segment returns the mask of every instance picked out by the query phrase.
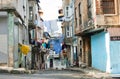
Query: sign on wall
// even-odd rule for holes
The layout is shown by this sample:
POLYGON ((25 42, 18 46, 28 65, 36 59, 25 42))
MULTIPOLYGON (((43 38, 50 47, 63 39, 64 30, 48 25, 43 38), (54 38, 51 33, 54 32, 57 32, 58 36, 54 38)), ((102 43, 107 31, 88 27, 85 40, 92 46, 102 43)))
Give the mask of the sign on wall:
POLYGON ((112 41, 119 41, 120 40, 120 36, 111 36, 110 39, 112 41))

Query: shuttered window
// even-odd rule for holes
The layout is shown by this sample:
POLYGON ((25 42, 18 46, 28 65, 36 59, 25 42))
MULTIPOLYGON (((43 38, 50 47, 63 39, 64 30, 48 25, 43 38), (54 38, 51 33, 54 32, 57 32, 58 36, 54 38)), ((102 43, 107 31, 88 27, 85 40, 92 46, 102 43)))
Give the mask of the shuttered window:
POLYGON ((101 6, 103 14, 115 14, 115 0, 101 0, 101 6))

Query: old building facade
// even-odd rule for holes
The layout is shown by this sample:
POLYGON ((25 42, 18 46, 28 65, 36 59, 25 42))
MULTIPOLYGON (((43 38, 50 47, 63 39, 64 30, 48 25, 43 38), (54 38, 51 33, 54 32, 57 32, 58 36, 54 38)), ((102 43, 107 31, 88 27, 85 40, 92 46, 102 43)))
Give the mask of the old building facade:
POLYGON ((36 1, 34 0, 30 1, 29 2, 29 42, 31 46, 31 53, 29 53, 30 55, 30 57, 29 57, 31 61, 30 60, 31 65, 30 63, 31 67, 29 68, 34 69, 40 69, 40 64, 41 60, 40 53, 40 45, 39 47, 38 42, 40 44, 41 39, 43 39, 43 29, 44 31, 43 26, 43 19, 41 17, 43 13, 41 8, 40 5, 36 4, 36 1))
POLYGON ((67 47, 67 52, 68 60, 70 64, 70 66, 77 65, 78 61, 77 46, 77 39, 74 34, 74 0, 63 0, 63 7, 62 5, 63 9, 64 16, 62 24, 62 29, 63 33, 65 36, 64 42, 66 43, 67 47))
POLYGON ((75 3, 75 29, 76 35, 78 36, 80 41, 78 41, 78 50, 79 50, 81 54, 80 58, 82 63, 84 63, 88 66, 90 66, 103 71, 111 73, 119 73, 120 71, 118 67, 119 65, 118 57, 119 53, 118 54, 119 50, 117 51, 115 50, 119 49, 116 47, 119 47, 119 31, 120 21, 119 23, 120 17, 119 12, 120 4, 119 6, 120 1, 118 0, 82 0, 76 0, 75 3), (113 53, 114 51, 114 55, 113 53))
POLYGON ((2 28, 0 32, 1 32, 0 35, 2 39, 1 38, 1 46, 0 45, 1 53, 0 51, 1 55, 0 54, 1 58, 1 62, 0 63, 11 67, 18 67, 19 58, 18 55, 19 57, 18 48, 18 43, 25 44, 29 43, 28 42, 28 37, 27 39, 28 35, 27 32, 28 26, 27 28, 28 24, 28 20, 27 22, 28 17, 27 15, 27 11, 28 7, 27 9, 28 1, 26 0, 22 1, 14 0, 1 0, 0 5, 0 15, 1 19, 0 23, 1 27, 0 28, 2 28), (6 45, 4 46, 2 46, 2 45, 6 45))
POLYGON ((95 19, 96 17, 96 27, 94 28, 99 29, 97 32, 99 31, 99 33, 94 35, 92 35, 91 40, 92 58, 93 61, 92 66, 94 67, 101 70, 111 73, 119 73, 120 71, 119 67, 118 66, 120 65, 118 59, 119 61, 119 54, 119 50, 117 51, 115 50, 119 49, 119 44, 120 46, 119 40, 120 42, 119 37, 120 21, 120 13, 119 15, 120 11, 120 1, 118 0, 100 0, 102 1, 96 0, 95 5, 96 15, 95 19), (100 64, 103 64, 101 65, 96 62, 104 62, 100 64), (95 44, 95 42, 98 42, 99 46, 95 44), (95 61, 96 57, 100 60, 95 61), (96 53, 100 53, 99 54, 95 57, 96 53), (96 50, 94 49, 95 47, 96 46, 96 50), (101 52, 97 52, 99 51, 101 50, 101 52), (97 64, 99 65, 96 65, 97 64))
POLYGON ((37 24, 34 22, 37 20, 40 22, 40 17, 38 11, 38 10, 40 6, 38 4, 39 0, 1 0, 0 3, 0 34, 0 38, 3 38, 1 39, 0 40, 0 66, 4 66, 17 68, 22 67, 26 67, 26 65, 28 62, 30 67, 31 59, 31 54, 30 52, 28 56, 27 54, 27 59, 25 59, 25 55, 23 55, 20 51, 20 49, 19 44, 23 44, 28 45, 31 47, 29 39, 29 33, 28 33, 30 30, 32 28, 39 25, 39 27, 41 23, 37 24), (36 18, 37 18, 39 19, 35 19, 36 18), (36 16, 37 15, 39 16, 36 16))
POLYGON ((89 36, 85 37, 87 36, 81 34, 82 32, 90 28, 90 26, 89 28, 87 24, 88 22, 88 18, 89 20, 88 16, 87 12, 88 12, 87 0, 82 1, 84 0, 75 0, 75 7, 74 8, 75 12, 74 10, 75 14, 75 19, 74 17, 75 23, 75 35, 78 36, 78 44, 77 42, 78 46, 78 50, 77 48, 79 55, 79 66, 83 63, 88 64, 86 65, 90 65, 91 60, 90 59, 88 55, 90 54, 90 37, 89 36))

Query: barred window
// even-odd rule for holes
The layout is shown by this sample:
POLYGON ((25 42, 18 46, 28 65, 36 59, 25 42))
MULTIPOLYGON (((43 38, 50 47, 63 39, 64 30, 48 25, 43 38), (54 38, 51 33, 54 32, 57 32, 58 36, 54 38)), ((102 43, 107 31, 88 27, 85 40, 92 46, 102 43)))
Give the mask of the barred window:
POLYGON ((115 14, 115 0, 101 0, 101 7, 104 15, 105 14, 115 14))

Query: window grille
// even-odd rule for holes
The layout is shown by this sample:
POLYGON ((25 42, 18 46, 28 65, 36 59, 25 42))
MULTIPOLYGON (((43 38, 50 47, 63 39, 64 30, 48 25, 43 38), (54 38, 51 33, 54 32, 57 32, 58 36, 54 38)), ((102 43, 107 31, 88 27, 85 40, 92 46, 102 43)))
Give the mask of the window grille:
POLYGON ((101 7, 104 15, 105 14, 115 14, 115 0, 101 0, 101 7))

